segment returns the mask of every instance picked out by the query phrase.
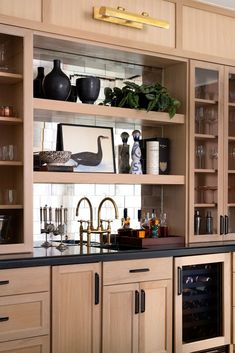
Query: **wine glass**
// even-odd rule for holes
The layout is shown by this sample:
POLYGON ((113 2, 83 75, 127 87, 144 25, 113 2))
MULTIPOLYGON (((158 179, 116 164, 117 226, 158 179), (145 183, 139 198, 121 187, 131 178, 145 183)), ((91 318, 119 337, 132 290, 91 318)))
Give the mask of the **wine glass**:
POLYGON ((205 154, 205 149, 203 145, 200 145, 196 146, 196 156, 198 159, 198 168, 201 169, 202 169, 203 165, 203 158, 205 154))
POLYGON ((207 112, 207 120, 209 127, 209 134, 213 134, 213 130, 212 128, 214 124, 217 120, 217 113, 215 109, 209 109, 208 107, 207 112))
POLYGON ((198 131, 199 135, 201 133, 202 123, 204 119, 204 108, 202 107, 198 107, 196 109, 195 120, 197 123, 198 127, 198 131))
POLYGON ((234 169, 235 154, 235 148, 232 148, 231 151, 232 163, 234 169))
POLYGON ((212 161, 212 169, 215 169, 215 160, 219 159, 218 158, 218 152, 216 148, 211 148, 209 152, 209 156, 212 161))

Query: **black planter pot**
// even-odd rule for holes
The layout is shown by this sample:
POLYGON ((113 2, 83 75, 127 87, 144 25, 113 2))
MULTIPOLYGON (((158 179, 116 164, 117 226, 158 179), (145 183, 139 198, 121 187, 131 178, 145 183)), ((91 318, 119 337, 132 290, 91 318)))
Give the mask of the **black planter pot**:
POLYGON ((97 100, 100 90, 100 79, 96 77, 87 77, 83 78, 80 78, 76 80, 77 93, 79 98, 82 102, 82 103, 93 104, 97 100))
POLYGON ((44 67, 38 67, 37 70, 37 76, 33 81, 33 96, 36 98, 44 98, 44 95, 42 85, 44 77, 45 77, 44 72, 44 67))
POLYGON ((49 99, 58 100, 63 100, 65 101, 69 97, 71 89, 71 84, 69 79, 67 75, 62 71, 60 66, 61 64, 60 60, 54 60, 54 66, 51 72, 47 75, 45 77, 43 81, 43 89, 45 97, 45 98, 49 99))

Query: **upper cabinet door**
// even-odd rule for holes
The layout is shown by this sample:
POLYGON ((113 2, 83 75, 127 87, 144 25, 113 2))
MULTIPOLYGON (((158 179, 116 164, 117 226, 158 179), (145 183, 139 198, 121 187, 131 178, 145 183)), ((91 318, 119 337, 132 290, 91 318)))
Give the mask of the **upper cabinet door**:
POLYGON ((190 211, 189 216, 190 232, 189 241, 192 242, 216 240, 222 240, 222 236, 224 232, 223 195, 223 170, 224 150, 223 133, 224 129, 223 114, 223 67, 218 65, 208 64, 195 61, 191 62, 190 81, 190 154, 190 184, 189 199, 190 211))
POLYGON ((0 14, 29 20, 38 21, 40 22, 42 19, 42 0, 20 0, 22 1, 16 0, 1 0, 0 3, 0 14))
MULTIPOLYGON (((94 1, 92 0, 60 0, 59 5, 57 0, 44 0, 44 19, 45 23, 61 26, 70 29, 81 30, 89 32, 94 34, 99 33, 99 36, 104 36, 108 35, 117 38, 120 44, 123 44, 123 40, 130 43, 128 45, 133 46, 133 42, 139 43, 142 45, 158 45, 173 48, 175 47, 175 3, 163 0, 135 0, 137 1, 129 0, 124 1, 109 0, 108 4, 101 0, 94 1), (139 15, 143 13, 152 18, 169 22, 169 29, 165 29, 144 24, 142 29, 138 29, 118 24, 93 19, 93 7, 107 6, 114 9, 120 8, 124 11, 133 13, 139 15)), ((102 41, 106 41, 105 37, 102 41)))

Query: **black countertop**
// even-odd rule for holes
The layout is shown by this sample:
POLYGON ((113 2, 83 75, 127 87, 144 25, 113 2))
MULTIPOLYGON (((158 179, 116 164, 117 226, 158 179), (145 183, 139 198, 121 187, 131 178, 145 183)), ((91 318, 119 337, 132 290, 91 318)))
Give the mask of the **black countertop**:
POLYGON ((164 257, 176 257, 227 252, 231 252, 235 251, 235 241, 230 242, 221 242, 199 243, 187 246, 175 247, 171 246, 158 246, 157 248, 145 249, 114 250, 112 249, 103 249, 93 246, 89 248, 85 245, 81 247, 78 245, 69 245, 67 249, 62 252, 58 250, 54 246, 47 249, 41 247, 36 243, 32 253, 28 253, 12 254, 0 255, 0 269, 39 266, 78 264, 105 261, 140 259, 164 257))

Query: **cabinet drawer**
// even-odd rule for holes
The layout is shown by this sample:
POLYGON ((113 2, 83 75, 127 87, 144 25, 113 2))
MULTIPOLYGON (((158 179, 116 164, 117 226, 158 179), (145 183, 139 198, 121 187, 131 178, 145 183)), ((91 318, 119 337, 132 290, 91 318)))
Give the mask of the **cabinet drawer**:
MULTIPOLYGON (((175 5, 173 2, 165 0, 125 0, 125 2, 118 0, 110 0, 106 3, 102 0, 96 0, 95 2, 92 0, 60 0, 60 6, 58 6, 58 0, 47 0, 48 5, 44 20, 51 24, 57 25, 64 28, 82 30, 93 33, 95 38, 99 32, 99 35, 107 36, 108 35, 116 38, 118 43, 119 44, 123 45, 123 40, 128 42, 130 47, 136 46, 136 42, 142 46, 146 44, 153 46, 154 44, 173 48, 175 45, 175 5), (166 29, 145 25, 142 30, 93 19, 93 6, 97 7, 106 6, 116 9, 120 6, 126 9, 126 11, 137 14, 140 14, 144 12, 148 13, 150 17, 157 19, 165 20, 170 23, 170 28, 166 29)), ((107 40, 103 37, 104 42, 107 40)))
POLYGON ((18 294, 38 292, 49 291, 50 287, 50 267, 35 267, 33 268, 25 268, 0 270, 0 296, 13 295, 18 294))
POLYGON ((18 339, 48 334, 49 332, 49 293, 37 293, 33 294, 24 294, 15 296, 1 297, 0 300, 0 341, 2 342, 8 340, 18 339))
POLYGON ((42 337, 28 338, 30 339, 17 340, 6 342, 0 343, 0 353, 50 353, 50 351, 49 336, 40 336, 42 337))
POLYGON ((172 278, 172 258, 162 258, 158 259, 154 259, 132 260, 123 261, 103 262, 103 284, 106 285, 113 284, 128 283, 146 281, 162 279, 167 279, 172 278))

